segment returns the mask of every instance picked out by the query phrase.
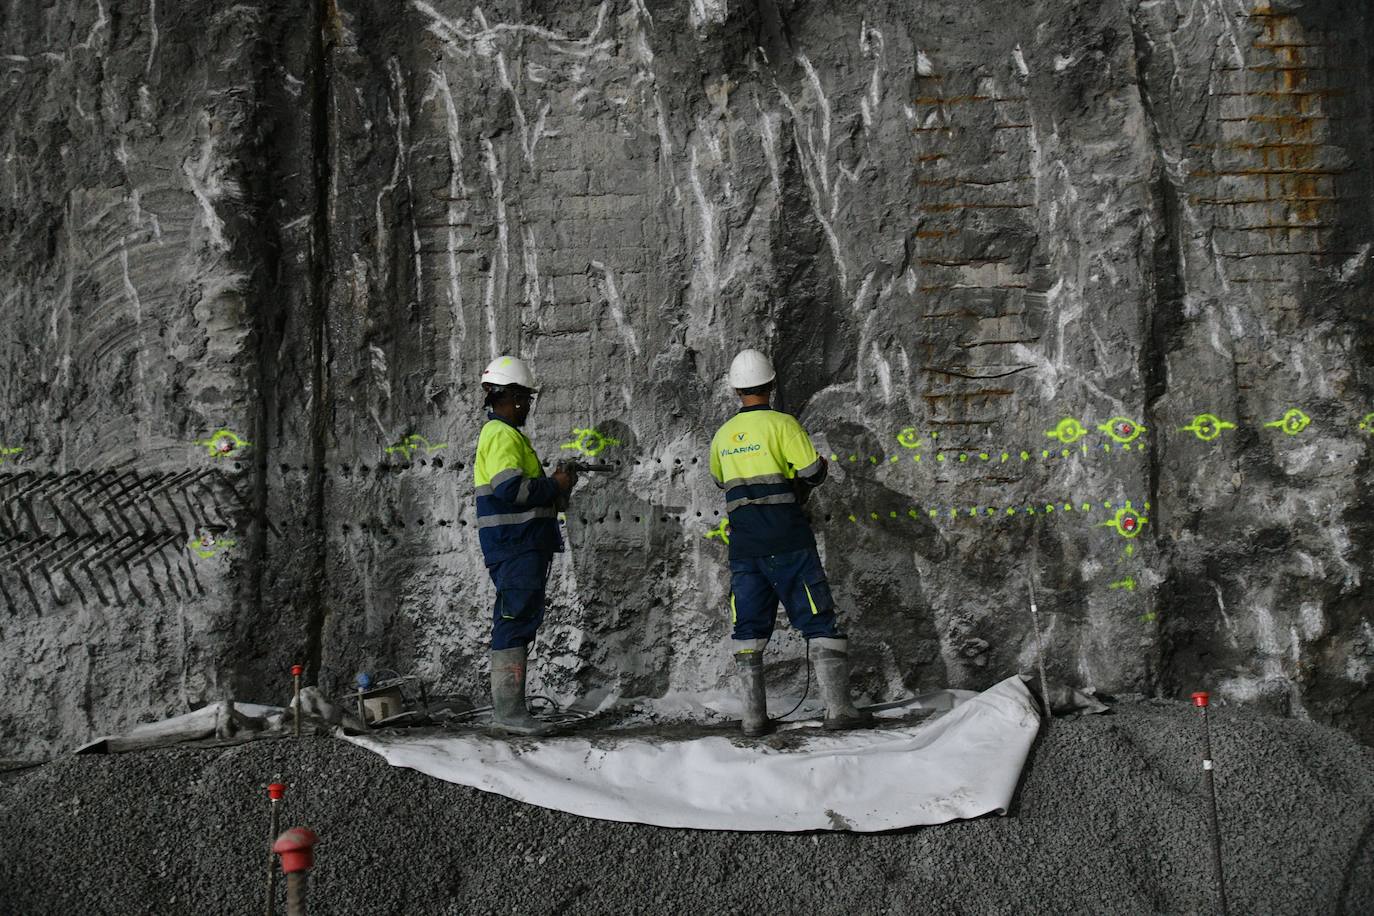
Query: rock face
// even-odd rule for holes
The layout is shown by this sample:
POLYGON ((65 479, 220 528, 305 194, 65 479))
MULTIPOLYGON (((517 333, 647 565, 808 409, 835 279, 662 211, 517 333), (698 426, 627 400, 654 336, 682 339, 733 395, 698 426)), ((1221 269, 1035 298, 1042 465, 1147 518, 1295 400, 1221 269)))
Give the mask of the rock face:
MULTIPOLYGON (((540 689, 561 701, 589 693, 654 696, 727 684, 727 581, 720 498, 706 471, 708 438, 734 407, 723 373, 738 347, 761 346, 779 361, 781 407, 799 415, 833 465, 810 510, 853 643, 859 688, 877 698, 938 684, 980 688, 1037 661, 1027 583, 1033 579, 1049 676, 1084 687, 1177 696, 1198 688, 1373 735, 1374 616, 1369 590, 1374 383, 1371 12, 1360 2, 938 4, 714 0, 573 2, 215 3, 62 2, 0 11, 0 291, 5 306, 1 489, 0 733, 7 746, 38 754, 129 722, 221 698, 281 699, 296 659, 327 689, 374 667, 423 673, 441 688, 482 693, 491 592, 475 537, 470 456, 483 418, 476 378, 494 353, 529 357, 544 386, 529 432, 545 458, 591 453, 621 469, 578 489, 535 668, 540 689)), ((775 687, 801 687, 803 641, 783 628, 770 649, 775 687)))

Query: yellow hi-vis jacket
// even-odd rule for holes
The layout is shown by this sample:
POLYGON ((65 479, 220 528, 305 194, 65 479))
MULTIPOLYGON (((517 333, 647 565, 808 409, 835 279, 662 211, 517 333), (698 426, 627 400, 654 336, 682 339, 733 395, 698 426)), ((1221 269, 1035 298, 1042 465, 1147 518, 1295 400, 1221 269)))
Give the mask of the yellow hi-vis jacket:
POLYGON ((556 498, 559 491, 555 481, 545 476, 539 460, 529 441, 519 429, 491 413, 480 434, 473 466, 480 542, 486 564, 490 566, 530 550, 552 554, 562 550, 562 540, 557 520, 556 498))
POLYGON ((796 418, 761 405, 744 408, 717 431, 711 444, 711 475, 724 491, 730 526, 729 557, 746 558, 773 555, 816 546, 813 533, 800 505, 798 489, 818 486, 825 477, 826 466, 796 418))

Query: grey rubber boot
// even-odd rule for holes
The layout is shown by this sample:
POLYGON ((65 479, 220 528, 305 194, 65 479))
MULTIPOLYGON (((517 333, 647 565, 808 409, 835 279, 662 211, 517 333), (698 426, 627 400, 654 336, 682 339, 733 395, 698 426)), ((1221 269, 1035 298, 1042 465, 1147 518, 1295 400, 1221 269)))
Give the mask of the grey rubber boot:
POLYGON ((849 659, 846 638, 820 637, 811 640, 813 663, 818 683, 827 710, 823 725, 825 729, 835 730, 863 727, 872 723, 872 716, 857 709, 851 701, 849 689, 849 659))
POLYGON ((491 650, 490 657, 494 726, 509 733, 521 735, 541 735, 549 732, 549 726, 531 716, 527 710, 525 694, 527 655, 527 647, 514 647, 501 650, 491 650))
POLYGON ((773 725, 767 714, 765 681, 763 670, 763 652, 768 640, 753 640, 749 641, 736 641, 735 661, 740 680, 741 694, 744 704, 742 731, 747 737, 757 737, 773 732, 773 725))

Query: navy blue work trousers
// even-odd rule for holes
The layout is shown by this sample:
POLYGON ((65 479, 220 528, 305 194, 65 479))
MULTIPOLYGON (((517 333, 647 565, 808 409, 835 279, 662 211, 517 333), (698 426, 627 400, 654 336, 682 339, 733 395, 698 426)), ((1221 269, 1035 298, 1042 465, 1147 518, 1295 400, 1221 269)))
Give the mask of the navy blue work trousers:
POLYGON ((814 546, 775 555, 730 560, 731 582, 730 608, 734 640, 768 639, 773 632, 778 605, 781 601, 793 626, 807 638, 839 636, 833 600, 816 548, 814 546))
POLYGON ((536 632, 544 617, 545 607, 545 589, 551 563, 551 555, 540 551, 528 551, 489 566, 488 571, 497 590, 493 612, 492 648, 496 650, 528 646, 534 639, 536 632))

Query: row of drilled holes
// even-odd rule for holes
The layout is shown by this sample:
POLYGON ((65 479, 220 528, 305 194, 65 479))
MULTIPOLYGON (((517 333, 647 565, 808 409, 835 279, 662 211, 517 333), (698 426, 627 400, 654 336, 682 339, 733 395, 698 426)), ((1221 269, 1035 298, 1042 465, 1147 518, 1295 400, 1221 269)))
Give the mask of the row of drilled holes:
MULTIPOLYGON (((375 469, 379 474, 387 472, 395 473, 432 466, 436 469, 464 470, 467 466, 462 460, 446 466, 442 458, 420 459, 414 462, 401 464, 379 464, 374 466, 363 464, 357 466, 359 476, 365 476, 375 469)), ((611 464, 615 468, 634 466, 663 465, 666 459, 660 458, 628 461, 603 459, 579 456, 576 460, 611 464)), ((284 476, 293 473, 307 474, 311 471, 308 465, 294 466, 287 464, 280 464, 278 469, 280 474, 284 476)), ((694 465, 699 464, 699 458, 694 457, 687 461, 679 458, 670 459, 673 466, 694 465)), ((348 477, 353 475, 354 465, 343 464, 336 467, 341 476, 348 477)), ((545 460, 544 467, 553 467, 558 462, 545 460)), ((237 462, 233 466, 236 471, 242 469, 242 464, 237 462)), ((325 468, 323 473, 328 476, 330 472, 329 468, 325 468)))

